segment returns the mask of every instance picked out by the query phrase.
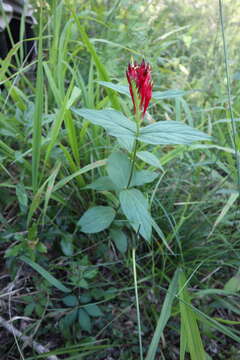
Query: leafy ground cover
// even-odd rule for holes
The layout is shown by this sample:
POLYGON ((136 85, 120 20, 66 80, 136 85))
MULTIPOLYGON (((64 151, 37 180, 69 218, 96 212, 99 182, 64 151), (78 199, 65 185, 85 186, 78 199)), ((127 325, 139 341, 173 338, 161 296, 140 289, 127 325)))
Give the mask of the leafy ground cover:
POLYGON ((102 360, 163 359, 240 359, 239 299, 239 192, 240 188, 239 155, 239 65, 238 5, 233 1, 216 2, 200 1, 92 1, 52 1, 38 4, 36 79, 29 78, 29 65, 11 65, 10 58, 19 57, 19 45, 15 46, 7 58, 1 61, 0 82, 5 86, 0 95, 0 167, 0 215, 1 285, 0 348, 3 359, 97 359, 102 360), (134 113, 125 73, 132 57, 140 64, 143 58, 152 66, 153 96, 144 119, 134 113))

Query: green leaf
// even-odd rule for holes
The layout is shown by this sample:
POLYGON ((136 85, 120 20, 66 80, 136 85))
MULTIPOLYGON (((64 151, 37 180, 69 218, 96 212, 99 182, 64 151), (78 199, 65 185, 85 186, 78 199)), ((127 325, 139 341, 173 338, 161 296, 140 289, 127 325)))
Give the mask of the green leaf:
POLYGON ((228 280, 224 287, 224 290, 232 292, 236 292, 240 291, 240 275, 238 274, 232 277, 232 278, 228 280))
POLYGON ((117 189, 116 185, 114 184, 108 176, 104 176, 99 178, 90 184, 85 187, 86 188, 92 189, 100 191, 116 191, 117 189))
POLYGON ((168 99, 175 98, 181 96, 182 96, 188 93, 187 91, 175 89, 170 89, 172 90, 162 91, 154 91, 152 95, 153 99, 157 100, 168 99))
POLYGON ((126 154, 119 152, 113 152, 107 161, 107 172, 111 180, 119 189, 123 189, 127 187, 128 181, 130 176, 131 168, 131 163, 126 154))
MULTIPOLYGON (((131 163, 126 154, 119 152, 113 152, 109 158, 107 162, 107 170, 110 180, 115 184, 118 189, 123 189, 127 187, 130 176, 131 170, 131 163)), ((140 171, 134 171, 130 185, 131 187, 143 185, 151 182, 157 178, 159 174, 146 170, 142 170, 140 171)))
POLYGON ((84 271, 84 274, 83 275, 85 279, 93 279, 98 274, 98 270, 96 269, 92 269, 90 270, 84 271))
POLYGON ((197 322, 195 313, 191 310, 191 302, 190 297, 186 288, 186 284, 187 282, 185 276, 182 271, 179 276, 179 289, 180 287, 179 293, 181 320, 182 328, 181 326, 182 333, 181 331, 181 336, 185 338, 187 343, 189 352, 190 352, 191 360, 206 360, 206 356, 202 342, 197 322))
MULTIPOLYGON (((178 97, 183 96, 188 93, 187 91, 175 89, 170 89, 172 90, 162 91, 154 91, 152 95, 153 99, 158 100, 166 99, 170 99, 178 97)), ((98 81, 99 84, 104 86, 108 88, 130 97, 129 87, 127 85, 115 84, 110 82, 102 81, 98 81)))
POLYGON ((89 287, 89 286, 86 280, 84 279, 80 279, 76 285, 81 288, 88 289, 89 287))
POLYGON ((67 327, 68 328, 76 321, 78 313, 78 310, 75 309, 70 312, 65 316, 61 319, 61 324, 63 327, 67 327))
POLYGON ((178 282, 179 270, 178 268, 175 272, 168 289, 161 311, 157 324, 151 343, 149 347, 147 355, 145 360, 155 360, 156 353, 158 348, 160 339, 167 323, 171 315, 172 304, 175 297, 177 293, 178 287, 178 282))
POLYGON ((210 136, 183 123, 178 122, 169 120, 170 121, 161 121, 147 126, 141 129, 140 132, 139 140, 146 143, 156 145, 165 145, 186 144, 190 144, 195 141, 210 140, 211 138, 210 136))
POLYGON ((80 96, 81 95, 81 91, 78 87, 74 86, 70 96, 67 102, 66 108, 68 109, 72 108, 71 107, 74 103, 80 96))
POLYGON ((120 148, 126 149, 130 154, 133 150, 134 144, 134 138, 130 137, 118 137, 117 140, 119 144, 122 147, 120 148))
POLYGON ((126 95, 130 97, 129 87, 125 85, 115 84, 110 82, 102 81, 98 81, 99 84, 111 89, 120 93, 126 95))
POLYGON ((137 157, 139 158, 148 164, 160 169, 163 171, 163 169, 159 160, 155 155, 147 151, 139 151, 141 152, 137 152, 137 157))
POLYGON ((80 309, 78 313, 78 319, 80 327, 85 331, 89 333, 91 333, 91 320, 88 314, 84 309, 80 309))
MULTIPOLYGON (((101 61, 94 46, 91 42, 88 36, 84 27, 80 22, 78 15, 77 17, 77 12, 78 11, 73 8, 72 14, 74 18, 81 36, 83 43, 86 47, 87 50, 91 55, 94 61, 99 74, 100 78, 101 79, 107 82, 110 80, 109 77, 108 73, 104 65, 101 61)), ((120 109, 120 106, 118 98, 115 93, 114 93, 110 90, 108 90, 108 94, 109 98, 110 99, 112 104, 116 109, 120 109)))
POLYGON ((62 251, 64 254, 64 255, 68 256, 72 256, 73 254, 73 249, 72 236, 70 235, 66 235, 61 239, 60 243, 62 251))
POLYGON ((62 300, 62 301, 66 306, 73 307, 77 305, 78 304, 78 300, 76 296, 74 295, 69 295, 65 297, 62 300))
POLYGON ((84 311, 85 309, 87 313, 92 317, 98 317, 103 315, 103 313, 99 307, 98 305, 94 304, 89 304, 85 306, 84 307, 84 311))
POLYGON ((95 125, 101 126, 111 135, 117 137, 127 137, 133 140, 136 132, 136 124, 132 121, 125 117, 122 113, 115 110, 109 109, 101 110, 81 109, 77 109, 73 108, 74 113, 86 119, 95 125))
POLYGON ((29 303, 24 309, 24 316, 26 316, 30 317, 32 314, 36 305, 33 301, 32 303, 29 303))
POLYGON ((160 175, 156 173, 148 170, 140 170, 142 171, 138 171, 134 172, 130 185, 131 186, 140 186, 145 184, 150 183, 156 179, 156 178, 160 175))
POLYGON ((20 207, 22 213, 26 213, 27 208, 28 204, 28 197, 27 193, 23 184, 19 183, 18 183, 16 187, 16 194, 20 207))
POLYGON ((119 229, 111 229, 110 231, 110 235, 114 242, 117 248, 121 253, 125 253, 127 250, 128 244, 127 237, 123 231, 119 229))
POLYGON ((152 229, 152 219, 150 214, 148 210, 148 202, 144 196, 139 190, 135 189, 125 190, 121 191, 119 196, 121 207, 125 216, 126 216, 134 230, 140 233, 145 240, 150 241, 151 237, 152 229))
MULTIPOLYGON (((79 170, 66 177, 61 180, 54 186, 53 191, 56 191, 60 189, 65 186, 68 182, 72 181, 72 180, 80 175, 81 175, 96 168, 103 166, 106 164, 106 160, 99 160, 97 161, 85 166, 79 170)), ((44 182, 43 186, 45 184, 44 182)))
POLYGON ((71 291, 71 290, 66 287, 58 280, 54 277, 47 271, 41 266, 36 263, 30 259, 24 256, 21 256, 20 259, 21 260, 26 263, 30 266, 36 271, 50 283, 55 287, 61 291, 67 293, 71 291))
POLYGON ((77 225, 80 227, 80 231, 86 233, 97 233, 102 231, 108 228, 114 219, 116 214, 114 209, 108 206, 97 206, 87 210, 82 216, 78 222, 77 225))
POLYGON ((83 294, 79 296, 80 303, 85 304, 89 303, 92 299, 91 295, 88 293, 83 293, 83 294))

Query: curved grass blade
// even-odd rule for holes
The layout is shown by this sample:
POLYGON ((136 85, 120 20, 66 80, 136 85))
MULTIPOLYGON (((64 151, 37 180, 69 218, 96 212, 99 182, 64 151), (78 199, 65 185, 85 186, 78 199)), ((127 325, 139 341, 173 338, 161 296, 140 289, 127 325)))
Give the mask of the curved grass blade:
POLYGON ((66 287, 58 280, 54 277, 47 271, 41 266, 30 259, 24 256, 21 256, 20 259, 21 260, 30 266, 36 271, 51 284, 56 288, 61 291, 67 293, 71 292, 71 290, 66 287))
POLYGON ((154 360, 155 358, 158 347, 159 342, 166 325, 171 315, 171 310, 173 301, 177 293, 178 287, 178 283, 179 269, 177 268, 170 284, 163 304, 159 318, 157 324, 152 340, 148 350, 147 356, 146 356, 145 360, 154 360))

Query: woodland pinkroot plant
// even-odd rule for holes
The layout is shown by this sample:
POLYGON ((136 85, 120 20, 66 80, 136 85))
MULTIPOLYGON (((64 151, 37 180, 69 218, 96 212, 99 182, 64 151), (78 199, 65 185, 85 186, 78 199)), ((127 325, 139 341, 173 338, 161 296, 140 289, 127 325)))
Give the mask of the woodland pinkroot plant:
POLYGON ((151 99, 156 102, 161 100, 164 94, 164 99, 171 98, 171 91, 176 97, 176 91, 169 90, 165 92, 153 91, 153 84, 150 64, 144 60, 139 64, 135 61, 128 65, 126 72, 128 86, 115 84, 110 82, 100 81, 99 83, 107 88, 112 107, 115 103, 111 99, 112 91, 116 91, 131 98, 134 108, 134 114, 133 119, 128 118, 121 112, 111 108, 98 110, 88 109, 72 109, 75 114, 87 120, 93 124, 103 127, 108 135, 116 138, 120 149, 111 153, 106 162, 106 175, 98 178, 85 188, 101 192, 99 197, 104 196, 104 205, 95 206, 85 211, 78 221, 78 226, 81 232, 88 233, 97 233, 109 229, 111 237, 119 251, 125 252, 129 241, 125 231, 126 226, 148 242, 151 242, 153 229, 170 252, 165 236, 158 225, 150 214, 148 201, 140 187, 153 181, 161 176, 163 169, 158 157, 152 153, 153 146, 163 145, 188 145, 196 141, 210 140, 210 136, 182 122, 170 120, 164 121, 156 121, 145 126, 142 121, 147 110, 151 99), (137 165, 139 160, 143 161, 146 168, 140 170, 137 165), (112 194, 105 198, 104 194, 112 194), (149 170, 150 165, 155 171, 149 170), (106 207, 106 199, 109 205, 106 207), (141 144, 141 151, 138 150, 141 144), (111 197, 115 201, 110 201, 111 197))

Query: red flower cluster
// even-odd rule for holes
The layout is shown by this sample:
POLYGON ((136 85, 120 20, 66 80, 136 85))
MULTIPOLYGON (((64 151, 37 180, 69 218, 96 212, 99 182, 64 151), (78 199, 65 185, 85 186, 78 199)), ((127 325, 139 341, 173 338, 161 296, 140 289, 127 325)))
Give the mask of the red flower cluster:
POLYGON ((152 90, 153 84, 151 78, 151 68, 149 64, 145 63, 144 59, 143 59, 141 64, 137 64, 136 60, 133 65, 129 64, 126 73, 127 79, 129 84, 129 88, 133 103, 134 107, 134 112, 136 112, 136 106, 133 93, 133 88, 132 90, 133 83, 135 83, 138 93, 140 100, 140 109, 142 112, 142 117, 144 117, 146 111, 152 96, 152 90))

